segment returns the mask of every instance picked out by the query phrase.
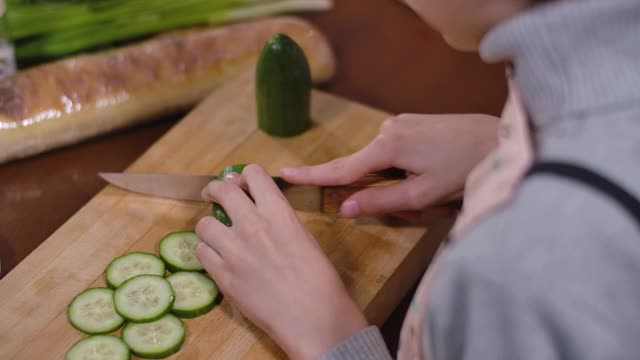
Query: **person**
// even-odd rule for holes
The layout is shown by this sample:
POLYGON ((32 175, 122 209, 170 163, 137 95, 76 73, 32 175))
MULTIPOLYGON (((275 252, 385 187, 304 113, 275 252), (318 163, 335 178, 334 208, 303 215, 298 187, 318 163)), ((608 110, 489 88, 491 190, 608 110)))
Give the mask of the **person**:
MULTIPOLYGON (((408 4, 456 49, 478 50, 485 61, 507 63, 510 95, 500 120, 480 115, 402 115, 385 121, 376 140, 352 155, 316 166, 281 169, 285 179, 293 183, 330 185, 347 183, 369 172, 390 167, 405 169, 411 176, 395 186, 361 191, 342 204, 342 216, 351 217, 424 209, 465 188, 464 205, 448 243, 444 245, 419 286, 402 329, 398 358, 443 360, 638 359, 640 349, 640 180, 640 0, 408 0, 408 4)), ((371 326, 346 292, 338 274, 262 167, 250 164, 242 174, 211 183, 202 191, 203 198, 223 204, 235 224, 229 229, 209 216, 201 219, 196 228, 204 243, 197 247, 197 256, 231 302, 295 359, 384 359, 391 358, 377 328, 371 326)))

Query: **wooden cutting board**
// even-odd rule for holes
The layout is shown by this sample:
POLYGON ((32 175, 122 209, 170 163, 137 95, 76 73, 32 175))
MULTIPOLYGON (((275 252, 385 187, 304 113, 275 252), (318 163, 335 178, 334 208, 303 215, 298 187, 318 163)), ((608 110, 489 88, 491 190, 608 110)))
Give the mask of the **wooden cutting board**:
MULTIPOLYGON (((84 336, 69 325, 65 310, 72 298, 87 287, 105 287, 103 270, 114 257, 133 251, 158 252, 158 241, 169 232, 193 228, 198 220, 211 212, 208 205, 155 198, 129 193, 108 185, 21 263, 0 282, 0 359, 62 359, 70 346, 84 336)), ((260 163, 273 175, 284 165, 315 164, 354 152, 373 139, 387 114, 319 91, 314 92, 312 110, 313 128, 301 136, 288 139, 272 138, 257 130, 252 76, 245 74, 211 95, 129 167, 130 172, 213 174, 232 163, 260 163)), ((377 220, 342 220, 319 214, 299 213, 300 218, 310 230, 339 271, 350 292, 373 324, 382 324, 410 288, 422 274, 441 239, 445 236, 450 224, 449 219, 435 219, 428 227, 388 226, 377 220)), ((224 301, 211 312, 196 319, 186 320, 187 338, 181 350, 172 359, 261 359, 286 357, 273 341, 243 317, 228 301, 224 301)), ((38 219, 33 219, 33 226, 38 226, 38 219)))

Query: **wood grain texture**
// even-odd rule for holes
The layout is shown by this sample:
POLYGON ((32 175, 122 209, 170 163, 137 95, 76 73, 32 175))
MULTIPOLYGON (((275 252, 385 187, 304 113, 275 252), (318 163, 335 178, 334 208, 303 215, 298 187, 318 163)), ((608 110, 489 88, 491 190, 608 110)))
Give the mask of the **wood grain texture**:
MULTIPOLYGON (((196 221, 211 211, 207 205, 146 197, 107 186, 0 282, 0 359, 61 359, 68 348, 83 336, 67 323, 66 307, 73 296, 88 287, 104 286, 103 271, 111 259, 126 252, 137 251, 157 252, 158 241, 168 232, 194 228, 196 221)), ((128 168, 130 172, 193 173, 216 173, 230 163, 259 163, 275 174, 281 166, 318 163, 353 152, 366 144, 376 135, 379 125, 389 115, 321 92, 314 92, 312 110, 313 128, 301 136, 287 139, 271 138, 256 129, 252 76, 245 74, 212 95, 173 128, 128 168)), ((434 219, 429 228, 389 226, 378 220, 344 220, 320 214, 299 213, 300 217, 338 269, 350 292, 372 323, 382 324, 404 295, 423 272, 428 258, 448 230, 450 219, 434 219)), ((225 300, 208 315, 186 321, 187 339, 181 351, 172 357, 178 359, 259 359, 285 357, 272 340, 250 323, 225 300)))

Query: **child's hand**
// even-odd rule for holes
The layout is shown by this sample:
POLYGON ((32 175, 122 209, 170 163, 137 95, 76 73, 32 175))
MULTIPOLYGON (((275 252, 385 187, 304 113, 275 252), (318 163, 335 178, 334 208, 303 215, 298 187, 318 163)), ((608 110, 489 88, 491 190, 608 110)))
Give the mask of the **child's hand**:
POLYGON ((210 216, 201 219, 196 228, 197 235, 206 243, 198 246, 197 255, 207 271, 212 276, 228 299, 247 317, 273 337, 292 358, 316 358, 363 328, 367 327, 367 322, 358 307, 348 295, 338 274, 312 236, 304 227, 270 176, 258 165, 248 165, 241 174, 224 181, 213 181, 202 191, 202 197, 207 201, 220 203, 231 218, 233 226, 227 227, 210 216), (249 192, 255 203, 249 197, 242 189, 249 192))
POLYGON ((498 119, 487 115, 415 115, 407 114, 388 119, 382 125, 379 134, 371 143, 361 150, 349 156, 316 166, 282 169, 282 175, 288 182, 302 184, 329 185, 343 185, 354 181, 368 173, 394 167, 406 170, 409 175, 408 179, 396 185, 364 190, 353 195, 342 204, 341 211, 344 217, 354 217, 423 209, 449 197, 462 190, 467 176, 475 165, 481 161, 497 143, 497 131, 498 119))

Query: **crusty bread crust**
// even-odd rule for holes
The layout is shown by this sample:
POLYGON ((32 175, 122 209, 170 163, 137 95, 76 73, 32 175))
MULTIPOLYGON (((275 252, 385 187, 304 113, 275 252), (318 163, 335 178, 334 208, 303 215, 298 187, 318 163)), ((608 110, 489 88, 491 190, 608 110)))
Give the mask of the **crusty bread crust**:
POLYGON ((308 22, 294 17, 281 17, 201 30, 180 31, 163 35, 122 48, 58 61, 23 71, 0 83, 0 162, 32 155, 57 147, 74 143, 105 132, 139 123, 164 114, 191 107, 228 79, 254 65, 265 42, 276 33, 286 33, 301 45, 309 60, 314 81, 318 82, 328 80, 335 73, 335 62, 330 46, 324 36, 308 22))

